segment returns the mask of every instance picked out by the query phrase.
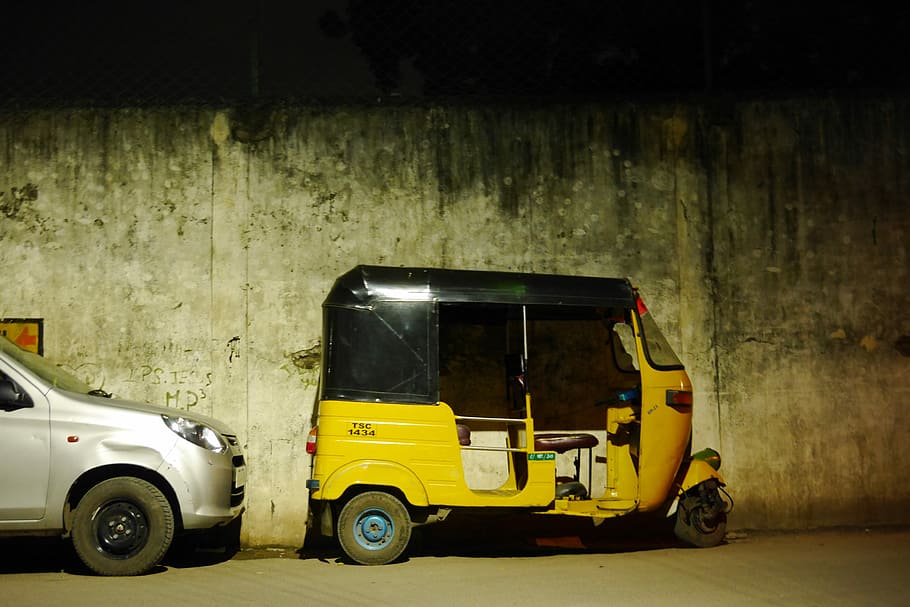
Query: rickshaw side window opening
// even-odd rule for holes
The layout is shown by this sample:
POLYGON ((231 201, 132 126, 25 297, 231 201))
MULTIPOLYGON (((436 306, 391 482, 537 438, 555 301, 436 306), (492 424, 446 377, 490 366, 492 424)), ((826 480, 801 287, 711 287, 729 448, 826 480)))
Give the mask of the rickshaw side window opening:
POLYGON ((439 396, 441 400, 451 405, 462 415, 494 416, 499 417, 507 413, 503 408, 503 361, 508 349, 508 333, 507 320, 510 315, 506 305, 493 303, 478 303, 444 302, 439 304, 438 315, 439 396))
POLYGON ((611 348, 613 355, 616 368, 625 373, 638 373, 640 369, 634 335, 631 325, 624 322, 613 322, 611 325, 611 348))

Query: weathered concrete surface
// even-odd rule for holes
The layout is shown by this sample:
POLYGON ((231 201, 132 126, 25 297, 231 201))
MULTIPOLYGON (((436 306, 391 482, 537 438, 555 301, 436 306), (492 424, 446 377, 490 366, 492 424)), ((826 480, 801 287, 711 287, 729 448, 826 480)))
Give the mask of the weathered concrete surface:
POLYGON ((470 605, 536 606, 557 605, 598 606, 606 604, 653 607, 695 603, 706 607, 749 606, 905 606, 910 584, 905 571, 910 554, 910 533, 903 531, 834 531, 821 533, 743 536, 715 548, 698 550, 630 541, 605 543, 591 550, 537 548, 514 546, 478 550, 436 545, 399 563, 378 567, 352 566, 332 556, 299 558, 294 551, 277 549, 242 553, 231 560, 206 566, 169 566, 160 572, 137 578, 102 578, 88 576, 65 560, 48 555, 0 566, 0 583, 6 604, 25 607, 58 604, 62 595, 71 607, 92 606, 109 602, 111 597, 128 597, 132 605, 154 607, 183 603, 233 605, 294 605, 355 606, 410 605, 431 606, 470 605))
POLYGON ((910 439, 910 358, 897 347, 910 328, 910 264, 907 257, 910 240, 910 125, 906 120, 906 105, 898 103, 756 104, 742 110, 736 131, 713 128, 710 165, 717 173, 707 194, 713 217, 713 253, 717 279, 715 350, 718 355, 718 388, 723 428, 721 442, 729 469, 749 502, 737 522, 755 527, 828 525, 850 521, 905 520, 910 507, 910 466, 903 447, 910 439))
POLYGON ((250 461, 249 508, 243 529, 250 544, 295 543, 302 539, 309 461, 303 449, 316 397, 322 298, 336 276, 358 263, 445 266, 632 277, 691 371, 698 395, 694 446, 714 445, 725 455, 724 471, 737 503, 730 527, 754 528, 910 521, 910 418, 910 360, 905 343, 910 332, 907 246, 910 229, 907 102, 884 100, 761 102, 722 106, 604 106, 533 108, 355 108, 233 112, 184 109, 7 113, 0 118, 0 255, 5 277, 0 316, 46 319, 46 353, 99 386, 125 396, 214 415, 232 424, 242 436, 250 461))

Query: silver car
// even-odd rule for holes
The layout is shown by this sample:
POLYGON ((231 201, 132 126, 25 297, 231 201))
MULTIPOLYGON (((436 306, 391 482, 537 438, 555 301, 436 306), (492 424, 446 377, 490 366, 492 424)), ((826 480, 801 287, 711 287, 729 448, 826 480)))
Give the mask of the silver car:
POLYGON ((91 387, 44 359, 0 337, 0 535, 69 535, 78 555, 89 568, 102 575, 137 575, 148 571, 160 562, 176 533, 225 525, 235 520, 243 512, 246 470, 243 454, 235 434, 216 420, 165 408, 113 399, 111 395, 91 387))

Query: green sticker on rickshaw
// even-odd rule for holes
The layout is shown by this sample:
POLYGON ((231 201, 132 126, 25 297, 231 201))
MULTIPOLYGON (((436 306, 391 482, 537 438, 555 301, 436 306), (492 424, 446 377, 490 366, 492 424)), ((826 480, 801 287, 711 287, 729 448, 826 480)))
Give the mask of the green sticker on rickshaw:
POLYGON ((528 453, 528 461, 542 461, 555 460, 556 452, 542 452, 538 453, 528 453))

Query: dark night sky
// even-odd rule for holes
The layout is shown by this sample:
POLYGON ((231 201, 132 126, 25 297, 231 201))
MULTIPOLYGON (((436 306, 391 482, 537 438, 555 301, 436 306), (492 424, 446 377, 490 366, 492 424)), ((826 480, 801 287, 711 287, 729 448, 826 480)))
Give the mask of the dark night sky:
POLYGON ((128 2, 40 2, 4 4, 0 54, 0 104, 65 104, 81 102, 154 104, 180 101, 219 102, 254 98, 279 100, 364 99, 393 94, 409 99, 510 97, 514 98, 598 99, 647 94, 767 94, 869 90, 906 91, 910 86, 910 72, 907 68, 910 8, 894 8, 873 2, 734 2, 714 0, 617 2, 586 0, 543 1, 529 0, 314 0, 295 2, 260 0, 128 2))

